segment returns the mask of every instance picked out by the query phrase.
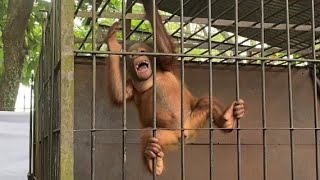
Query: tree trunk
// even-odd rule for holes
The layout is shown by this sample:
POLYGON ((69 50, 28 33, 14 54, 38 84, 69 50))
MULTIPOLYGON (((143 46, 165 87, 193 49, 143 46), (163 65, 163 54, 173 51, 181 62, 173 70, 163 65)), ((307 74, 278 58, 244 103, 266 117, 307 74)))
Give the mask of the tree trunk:
POLYGON ((25 31, 27 27, 29 17, 32 11, 34 0, 8 0, 8 20, 5 25, 3 33, 4 67, 4 72, 2 77, 0 77, 0 110, 5 110, 10 111, 14 110, 15 103, 18 91, 21 75, 22 70, 25 57, 27 51, 24 47, 25 39, 25 31))

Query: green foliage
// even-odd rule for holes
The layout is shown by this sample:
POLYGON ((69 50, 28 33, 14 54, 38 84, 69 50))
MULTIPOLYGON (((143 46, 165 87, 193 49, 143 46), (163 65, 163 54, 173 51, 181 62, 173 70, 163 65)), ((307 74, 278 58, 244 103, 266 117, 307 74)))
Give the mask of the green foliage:
POLYGON ((2 34, 3 34, 2 32, 6 21, 7 15, 7 0, 0 0, 0 76, 4 75, 3 74, 4 68, 3 62, 4 62, 3 43, 2 34))
POLYGON ((43 25, 45 18, 45 14, 40 10, 44 10, 49 8, 49 3, 47 2, 39 1, 34 5, 32 13, 29 20, 27 30, 26 29, 25 43, 28 52, 25 59, 21 77, 21 82, 24 86, 29 84, 32 73, 34 73, 37 67, 39 57, 41 49, 42 39, 42 23, 43 25))
MULTIPOLYGON (((44 14, 39 10, 48 10, 50 7, 50 3, 43 1, 37 1, 34 5, 32 13, 30 17, 26 31, 25 41, 25 45, 27 52, 23 67, 21 78, 21 84, 28 85, 32 73, 36 70, 40 52, 41 50, 42 28, 42 24, 44 20, 44 14)), ((7 0, 0 0, 0 17, 3 17, 0 20, 0 57, 0 76, 2 76, 4 69, 3 65, 4 59, 3 45, 2 36, 3 26, 4 28, 7 9, 7 0)))
POLYGON ((0 48, 0 76, 2 76, 4 71, 4 65, 3 67, 4 57, 3 50, 4 49, 0 48))
POLYGON ((3 27, 7 17, 7 0, 0 0, 0 26, 2 32, 3 28, 3 27))
POLYGON ((108 11, 109 10, 110 11, 117 12, 121 12, 122 8, 122 0, 111 0, 110 3, 108 11))

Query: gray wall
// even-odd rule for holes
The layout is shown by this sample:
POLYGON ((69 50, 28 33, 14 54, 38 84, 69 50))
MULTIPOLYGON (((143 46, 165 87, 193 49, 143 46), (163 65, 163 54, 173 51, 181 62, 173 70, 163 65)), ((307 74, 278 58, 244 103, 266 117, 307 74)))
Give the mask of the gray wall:
MULTIPOLYGON (((266 77, 266 90, 267 128, 289 128, 289 122, 288 77, 287 68, 267 68, 266 77)), ((122 171, 122 131, 109 131, 97 132, 96 157, 96 179, 120 179, 122 171)), ((241 120, 241 128, 262 128, 261 114, 262 110, 261 68, 256 66, 241 67, 240 76, 240 95, 247 103, 247 116, 241 120)), ((293 114, 294 128, 314 128, 313 101, 312 81, 309 75, 309 71, 305 69, 293 69, 292 73, 293 93, 293 114)), ((289 130, 267 130, 267 171, 268 179, 279 179, 284 180, 291 179, 289 130)), ((77 63, 75 69, 75 129, 91 129, 92 73, 92 65, 84 63, 77 63)), ((230 180, 237 178, 236 141, 236 132, 225 134, 217 130, 214 134, 214 163, 213 168, 214 178, 230 180)), ((262 130, 241 130, 241 169, 242 178, 246 180, 255 180, 262 179, 263 166, 262 155, 262 130)), ((315 179, 315 145, 314 130, 294 130, 295 175, 298 180, 315 179)), ((122 129, 122 110, 110 105, 106 91, 107 83, 104 65, 97 65, 96 128, 122 129)), ((185 146, 186 180, 203 180, 209 178, 209 160, 208 131, 201 131, 196 143, 185 146)), ((142 163, 141 150, 139 143, 139 131, 127 131, 127 180, 138 180, 151 179, 151 175, 144 167, 142 163)), ((213 73, 213 93, 227 105, 235 99, 235 75, 234 66, 215 65, 213 73)), ((75 131, 75 180, 90 180, 90 131, 75 131)), ((186 65, 185 72, 185 81, 190 90, 197 96, 207 95, 209 86, 209 67, 205 65, 186 65)), ((164 173, 159 179, 175 180, 180 178, 180 150, 166 154, 166 169, 164 173)), ((140 128, 135 107, 130 103, 127 113, 127 128, 140 128)))

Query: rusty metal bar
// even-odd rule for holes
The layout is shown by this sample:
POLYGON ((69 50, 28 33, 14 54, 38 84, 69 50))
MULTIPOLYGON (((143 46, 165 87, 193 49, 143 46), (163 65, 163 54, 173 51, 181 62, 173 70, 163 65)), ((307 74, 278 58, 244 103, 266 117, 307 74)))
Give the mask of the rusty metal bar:
MULTIPOLYGON (((317 67, 318 63, 314 63, 313 66, 313 92, 314 100, 313 98, 314 108, 314 114, 315 140, 315 156, 316 180, 318 180, 320 179, 319 168, 319 148, 318 143, 319 137, 319 131, 317 130, 318 126, 318 95, 317 74, 317 67)), ((313 0, 311 0, 311 19, 312 43, 312 58, 315 59, 316 59, 316 45, 315 40, 316 42, 315 26, 316 28, 315 19, 315 1, 313 0)))
POLYGON ((51 42, 48 42, 52 45, 51 46, 49 51, 51 55, 50 60, 50 69, 47 71, 50 71, 50 80, 48 78, 48 83, 50 82, 50 86, 49 99, 50 118, 49 122, 49 133, 48 131, 49 139, 49 166, 50 164, 49 171, 49 179, 54 179, 54 167, 53 156, 54 158, 53 149, 53 145, 54 147, 53 140, 53 123, 54 119, 53 114, 54 101, 53 103, 54 95, 54 62, 57 55, 56 53, 57 49, 56 45, 57 29, 56 23, 57 21, 58 7, 58 3, 59 2, 55 1, 52 4, 52 9, 51 20, 52 24, 51 35, 51 42))
POLYGON ((306 59, 288 58, 277 58, 257 57, 253 57, 233 56, 222 56, 210 55, 212 56, 206 55, 187 54, 175 53, 166 53, 166 54, 155 52, 145 52, 141 53, 137 52, 121 52, 101 51, 92 51, 78 50, 73 51, 76 53, 91 54, 106 54, 125 55, 130 55, 132 54, 137 55, 141 55, 160 56, 167 56, 180 57, 205 58, 210 59, 208 58, 225 59, 229 59, 248 60, 265 60, 282 61, 293 62, 298 61, 298 62, 302 61, 309 62, 318 62, 319 60, 310 59, 306 59))
MULTIPOLYGON (((126 147, 127 139, 127 110, 126 91, 127 72, 126 65, 126 56, 122 56, 123 64, 123 80, 122 89, 123 105, 122 124, 122 180, 126 180, 127 178, 126 168, 127 164, 127 157, 126 159, 127 153, 127 145, 126 147)), ((126 21, 125 17, 126 13, 126 1, 123 0, 122 3, 122 33, 123 41, 122 48, 125 53, 127 51, 126 34, 126 21)))
MULTIPOLYGON (((278 130, 301 130, 305 131, 316 130, 320 130, 320 126, 319 128, 313 128, 315 127, 309 128, 270 128, 266 127, 268 128, 231 128, 233 130, 244 130, 248 131, 261 130, 261 131, 264 129, 267 131, 274 130, 280 131, 278 130)), ((94 129, 75 129, 74 132, 78 132, 95 131, 120 131, 123 129, 121 128, 107 128, 99 129, 101 128, 93 130, 94 129)), ((230 130, 230 128, 188 128, 184 128, 184 130, 201 130, 208 131, 212 129, 213 130, 230 130)), ((157 130, 182 130, 182 128, 157 128, 157 130)), ((127 129, 127 131, 140 131, 145 129, 137 128, 129 128, 131 129, 127 129)))
MULTIPOLYGON (((292 63, 288 62, 288 84, 289 102, 289 120, 290 128, 293 128, 293 111, 292 92, 292 79, 291 64, 292 63)), ((287 58, 290 58, 291 54, 290 43, 290 29, 289 25, 290 21, 289 7, 289 3, 288 0, 285 1, 286 7, 286 29, 287 47, 287 58)), ((291 170, 291 179, 294 180, 295 178, 295 170, 294 151, 294 144, 293 146, 294 140, 293 133, 293 129, 290 129, 290 152, 291 170)))
MULTIPOLYGON (((94 129, 96 128, 96 56, 94 53, 92 56, 92 98, 91 107, 92 105, 91 114, 91 128, 94 129)), ((90 158, 91 164, 91 170, 90 168, 91 174, 91 180, 95 180, 96 178, 96 164, 95 166, 96 160, 96 132, 91 132, 91 152, 90 150, 91 156, 91 160, 90 158)), ((91 25, 92 33, 92 50, 96 50, 96 0, 92 0, 92 21, 91 25)))
MULTIPOLYGON (((267 180, 267 158, 266 131, 266 80, 265 67, 266 63, 263 59, 261 62, 261 68, 262 84, 262 116, 263 136, 263 179, 266 180, 267 180)), ((265 37, 264 20, 265 22, 264 4, 264 0, 261 0, 261 8, 260 6, 261 12, 261 57, 264 57, 265 55, 264 49, 265 37)))
POLYGON ((33 167, 34 161, 34 152, 35 152, 33 147, 34 137, 34 129, 33 122, 34 124, 33 117, 33 94, 34 88, 33 83, 34 81, 33 74, 31 78, 30 93, 30 109, 29 120, 30 118, 29 125, 29 166, 28 175, 27 173, 28 180, 33 180, 34 178, 34 165, 33 167))
MULTIPOLYGON (((184 119, 185 121, 184 114, 184 90, 185 72, 184 65, 185 60, 182 56, 181 59, 181 129, 182 127, 181 134, 181 142, 180 140, 181 146, 181 180, 185 180, 186 179, 185 174, 185 145, 184 126, 184 119)), ((181 38, 180 40, 180 44, 181 54, 184 54, 184 27, 185 25, 183 20, 184 14, 184 0, 180 0, 180 30, 181 28, 180 34, 181 38)))
MULTIPOLYGON (((317 73, 317 65, 316 62, 313 66, 313 83, 314 105, 314 117, 315 125, 314 123, 315 129, 314 128, 315 134, 315 150, 316 172, 316 179, 318 180, 320 179, 319 168, 319 136, 319 131, 318 126, 319 128, 318 121, 318 102, 317 104, 318 97, 318 93, 317 76, 316 71, 317 73)), ((313 54, 314 56, 315 52, 313 49, 313 54)))
MULTIPOLYGON (((238 0, 233 1, 235 2, 235 37, 235 49, 234 53, 235 57, 239 56, 238 51, 238 41, 239 25, 238 27, 239 21, 239 7, 238 0)), ((240 134, 239 129, 236 130, 237 142, 237 179, 240 180, 241 180, 241 149, 240 134)), ((239 59, 234 59, 237 61, 235 62, 236 68, 235 72, 236 82, 236 100, 238 100, 240 99, 239 82, 239 59)), ((239 120, 237 123, 237 128, 241 127, 240 126, 239 120)))
MULTIPOLYGON (((214 176, 213 169, 214 160, 213 145, 213 126, 213 117, 212 106, 213 86, 213 73, 212 60, 210 57, 209 62, 209 106, 209 129, 210 127, 209 134, 209 144, 210 142, 209 149, 209 167, 210 165, 209 174, 209 179, 212 180, 213 180, 213 174, 214 176)), ((212 1, 210 0, 208 0, 208 37, 211 37, 212 21, 212 1)), ((212 55, 212 44, 211 38, 208 38, 208 47, 209 51, 208 56, 212 55)))
MULTIPOLYGON (((156 107, 157 102, 156 93, 157 93, 156 82, 156 69, 157 67, 156 62, 157 60, 155 56, 153 58, 153 96, 153 129, 152 133, 153 137, 156 137, 157 125, 156 117, 157 105, 156 107)), ((157 50, 157 46, 156 42, 157 40, 156 35, 157 31, 156 20, 156 13, 158 13, 156 7, 157 4, 156 4, 155 0, 151 0, 153 1, 152 7, 153 7, 153 45, 153 52, 156 52, 157 50)), ((156 169, 155 167, 157 163, 157 159, 153 159, 153 180, 156 180, 156 169)))

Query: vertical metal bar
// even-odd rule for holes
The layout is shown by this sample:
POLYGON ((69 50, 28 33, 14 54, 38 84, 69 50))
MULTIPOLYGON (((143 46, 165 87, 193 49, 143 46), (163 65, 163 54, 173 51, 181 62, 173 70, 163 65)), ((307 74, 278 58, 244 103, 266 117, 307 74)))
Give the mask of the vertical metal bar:
POLYGON ((51 20, 52 24, 51 35, 51 49, 49 50, 51 57, 50 62, 50 66, 48 67, 52 68, 47 70, 51 72, 50 73, 48 72, 50 79, 50 86, 49 99, 50 100, 49 103, 51 104, 48 104, 50 109, 50 120, 48 133, 49 141, 49 165, 50 167, 48 168, 49 172, 49 179, 53 179, 53 173, 52 173, 54 166, 52 162, 53 156, 53 141, 52 137, 53 133, 53 126, 52 128, 53 122, 53 99, 54 99, 53 94, 53 90, 54 66, 54 61, 56 57, 56 46, 55 42, 56 34, 56 23, 57 7, 57 3, 55 0, 52 4, 52 13, 51 20))
POLYGON ((34 163, 34 157, 33 159, 34 154, 33 141, 34 143, 33 126, 33 113, 32 109, 33 101, 33 85, 34 79, 32 74, 31 80, 30 101, 30 112, 29 117, 30 119, 29 124, 30 122, 29 126, 30 130, 29 128, 29 169, 27 177, 28 175, 28 180, 33 180, 34 178, 34 167, 32 167, 34 163))
MULTIPOLYGON (((95 132, 96 126, 96 54, 92 54, 92 115, 91 130, 92 128, 91 135, 91 180, 95 180, 96 178, 96 172, 95 174, 96 166, 95 164, 96 160, 96 130, 95 132)), ((96 49, 96 0, 92 0, 92 51, 95 51, 96 49)))
MULTIPOLYGON (((154 70, 153 77, 153 133, 153 137, 156 137, 157 124, 156 119, 156 100, 157 102, 156 95, 157 90, 156 85, 156 58, 154 55, 153 60, 153 72, 154 70)), ((156 45, 157 40, 156 35, 157 31, 156 21, 156 4, 155 0, 151 0, 153 1, 152 7, 153 5, 153 28, 153 52, 156 52, 157 50, 157 43, 156 45)), ((154 159, 153 162, 153 180, 157 179, 156 178, 156 159, 154 159)))
POLYGON ((37 80, 33 80, 33 96, 31 96, 31 97, 33 101, 30 111, 32 112, 33 118, 33 132, 32 139, 33 137, 33 142, 32 147, 33 145, 33 150, 32 163, 33 161, 32 168, 33 166, 32 172, 34 176, 37 172, 37 166, 38 162, 36 157, 37 153, 36 153, 39 148, 38 145, 39 145, 37 140, 38 136, 39 127, 37 126, 36 122, 39 118, 39 113, 37 110, 37 114, 35 114, 34 109, 40 110, 39 109, 39 102, 37 98, 40 96, 35 97, 37 96, 35 95, 40 93, 39 92, 39 78, 40 74, 38 70, 38 75, 37 80), (36 89, 35 88, 35 81, 37 81, 38 83, 36 89))
MULTIPOLYGON (((184 57, 180 57, 181 59, 181 143, 181 180, 185 180, 185 146, 184 127, 184 81, 185 81, 184 57)), ((184 15, 184 1, 182 0, 180 0, 180 38, 181 54, 185 53, 184 52, 184 19, 183 21, 184 15)))
MULTIPOLYGON (((123 82, 122 86, 123 94, 123 117, 122 144, 122 180, 125 180, 126 178, 126 153, 127 149, 126 147, 127 127, 127 123, 126 114, 127 110, 126 99, 126 76, 126 56, 122 56, 123 58, 123 82)), ((123 51, 126 52, 127 51, 126 42, 126 16, 126 1, 124 0, 122 2, 122 33, 123 43, 122 48, 123 46, 123 51)))
POLYGON ((49 143, 49 179, 54 179, 54 172, 55 168, 54 159, 54 154, 53 150, 54 146, 53 137, 53 118, 54 120, 53 113, 54 96, 53 92, 54 62, 56 55, 56 41, 55 43, 56 35, 56 26, 55 22, 58 20, 56 20, 57 8, 57 2, 55 2, 52 11, 55 13, 52 15, 52 19, 53 25, 52 23, 51 42, 51 49, 49 50, 50 54, 50 61, 48 64, 48 74, 49 80, 48 78, 48 83, 50 86, 48 85, 48 93, 49 97, 48 99, 49 119, 50 117, 48 125, 49 127, 48 133, 49 143))
MULTIPOLYGON (((58 97, 62 96, 61 95, 60 91, 61 87, 59 83, 61 80, 61 57, 59 56, 62 52, 60 44, 61 40, 62 37, 58 35, 61 34, 61 23, 57 23, 56 26, 56 32, 57 36, 56 41, 57 46, 56 47, 56 53, 55 51, 56 57, 54 63, 54 88, 55 86, 54 97, 58 97)), ((60 169, 61 164, 60 163, 60 153, 59 148, 61 141, 61 126, 60 128, 61 122, 61 117, 59 112, 61 101, 61 99, 57 98, 56 99, 56 101, 54 109, 55 111, 55 129, 59 130, 54 133, 55 140, 55 147, 56 145, 55 152, 55 158, 56 166, 55 179, 57 180, 61 179, 59 178, 61 173, 59 169, 60 169)), ((57 1, 57 7, 56 5, 57 12, 61 9, 61 1, 57 1)), ((61 14, 62 13, 57 13, 57 17, 56 16, 57 22, 61 22, 61 14)))
MULTIPOLYGON (((318 93, 317 84, 317 63, 314 63, 313 66, 313 83, 314 107, 314 113, 315 139, 315 149, 316 173, 316 180, 318 180, 320 179, 319 174, 319 156, 318 137, 318 133, 319 131, 317 130, 318 126, 318 98, 317 91, 318 93)), ((316 59, 316 47, 315 42, 316 38, 315 33, 315 8, 314 0, 311 0, 311 22, 312 40, 312 58, 315 59, 316 59)))
POLYGON ((318 124, 318 102, 317 91, 318 93, 317 84, 317 77, 316 73, 317 71, 317 64, 314 64, 313 67, 313 75, 314 97, 314 112, 315 130, 315 145, 316 169, 316 179, 318 180, 320 179, 319 174, 319 155, 318 138, 319 140, 318 136, 319 132, 317 128, 319 127, 318 124))
MULTIPOLYGON (((263 179, 266 180, 267 178, 267 154, 266 135, 266 92, 266 86, 265 65, 266 63, 263 59, 262 62, 262 114, 263 132, 263 179)), ((265 16, 264 15, 264 0, 261 0, 261 24, 260 22, 261 28, 261 57, 264 57, 265 55, 264 42, 265 44, 264 20, 265 16)))
MULTIPOLYGON (((39 124, 38 126, 40 130, 39 131, 40 146, 39 150, 39 154, 41 158, 39 161, 39 171, 40 175, 39 177, 43 179, 44 177, 44 172, 42 168, 43 166, 44 168, 44 155, 43 151, 44 147, 43 130, 44 126, 42 125, 44 124, 42 120, 43 118, 43 100, 42 96, 43 92, 44 66, 44 58, 46 54, 46 36, 47 38, 45 26, 43 23, 43 27, 42 46, 42 50, 43 55, 40 59, 39 70, 39 82, 40 80, 39 87, 40 94, 39 101, 39 124)), ((50 22, 51 21, 48 21, 48 25, 50 22)))
MULTIPOLYGON (((58 95, 55 93, 55 89, 57 85, 56 81, 55 80, 56 76, 55 69, 55 63, 59 58, 58 59, 59 46, 57 46, 57 45, 59 41, 59 36, 56 35, 59 33, 59 24, 55 23, 59 21, 59 17, 58 13, 57 13, 55 13, 54 19, 53 36, 52 40, 53 42, 53 46, 52 48, 53 52, 51 66, 51 94, 52 98, 51 103, 52 103, 51 108, 51 131, 50 136, 51 134, 51 140, 52 148, 51 153, 52 171, 51 176, 53 180, 57 180, 58 178, 58 170, 59 162, 57 161, 58 153, 57 148, 58 150, 57 136, 56 132, 53 131, 58 128, 56 124, 57 120, 56 113, 57 113, 56 106, 56 98, 54 98, 58 95)), ((54 8, 56 12, 59 12, 58 11, 60 7, 59 1, 57 1, 54 8)))
POLYGON ((290 142, 291 164, 291 179, 293 180, 295 179, 294 170, 295 169, 294 164, 294 147, 293 142, 294 144, 293 133, 293 114, 292 97, 292 83, 291 62, 288 62, 288 74, 289 92, 289 111, 290 129, 290 142))
MULTIPOLYGON (((238 180, 242 179, 241 178, 241 155, 240 134, 239 132, 240 124, 238 120, 237 125, 236 135, 237 137, 237 175, 238 180)), ((238 28, 239 30, 238 23, 239 18, 238 16, 239 11, 238 0, 235 0, 235 56, 238 57, 238 28)), ((239 59, 235 59, 236 61, 236 100, 239 100, 240 96, 239 87, 239 59)))
POLYGON ((74 44, 74 36, 73 32, 74 18, 73 14, 74 10, 74 1, 67 1, 59 1, 60 16, 59 35, 61 40, 56 46, 62 48, 58 56, 61 57, 60 64, 60 73, 61 78, 59 84, 61 88, 60 94, 59 98, 61 103, 60 110, 60 151, 59 155, 60 161, 60 176, 59 180, 73 180, 74 178, 74 132, 73 134, 74 128, 74 54, 73 50, 74 44))
MULTIPOLYGON (((293 131, 293 113, 292 94, 292 83, 291 62, 288 62, 288 75, 289 93, 289 115, 290 133, 290 152, 291 158, 290 156, 291 162, 291 179, 293 180, 295 179, 294 168, 295 170, 294 161, 294 147, 293 142, 294 144, 293 131)), ((285 1, 286 9, 286 26, 287 44, 287 59, 290 59, 291 52, 290 45, 290 25, 289 27, 290 19, 289 8, 289 4, 288 0, 285 1)))
MULTIPOLYGON (((209 62, 209 129, 210 127, 209 134, 209 144, 210 142, 209 149, 209 167, 210 165, 209 174, 210 180, 213 180, 213 154, 213 128, 213 118, 212 105, 213 87, 212 81, 213 75, 212 64, 212 60, 210 57, 209 62)), ((212 20, 212 1, 210 0, 208 0, 208 42, 209 56, 213 55, 212 54, 212 42, 210 36, 211 38, 212 20)))

